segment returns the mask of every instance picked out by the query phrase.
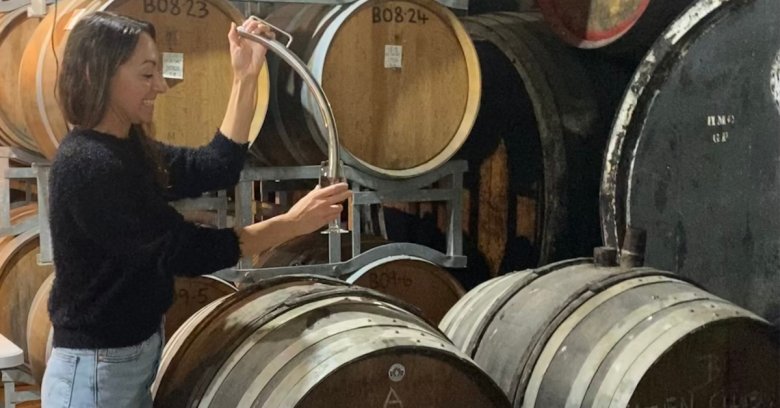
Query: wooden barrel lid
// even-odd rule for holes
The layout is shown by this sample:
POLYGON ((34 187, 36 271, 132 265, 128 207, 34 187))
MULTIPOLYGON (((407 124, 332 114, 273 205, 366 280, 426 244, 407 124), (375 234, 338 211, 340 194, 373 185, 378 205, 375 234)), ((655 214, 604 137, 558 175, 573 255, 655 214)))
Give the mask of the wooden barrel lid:
POLYGON ((25 48, 41 20, 37 18, 27 18, 26 8, 21 8, 15 11, 5 14, 0 13, 0 141, 7 146, 23 148, 29 151, 37 152, 37 146, 25 122, 22 108, 19 102, 19 68, 25 48))
POLYGON ((0 298, 5 299, 0 304, 0 332, 25 351, 25 361, 29 362, 29 355, 27 345, 27 325, 28 313, 38 290, 43 283, 54 271, 53 266, 40 266, 37 262, 37 257, 40 251, 37 227, 10 239, 3 239, 0 251, 0 298))
POLYGON ((160 370, 153 387, 155 406, 187 406, 342 407, 345 401, 362 406, 385 406, 472 407, 508 407, 505 397, 481 371, 451 345, 441 333, 411 313, 370 291, 325 279, 309 277, 286 277, 278 284, 266 281, 213 303, 189 320, 164 352, 160 370), (344 383, 358 385, 345 388, 344 383))
MULTIPOLYGON (((357 1, 332 21, 324 31, 313 56, 314 73, 320 81, 333 108, 342 146, 364 165, 373 170, 400 177, 422 173, 446 162, 460 147, 467 137, 476 116, 481 90, 479 66, 473 44, 455 16, 446 8, 430 0, 375 1, 357 1)), ((309 103, 309 111, 316 112, 313 105, 309 103)), ((304 102, 308 93, 304 91, 304 102)))
MULTIPOLYGON (((394 256, 381 259, 367 265, 354 273, 340 277, 346 282, 375 290, 397 298, 417 308, 430 321, 436 325, 452 306, 466 293, 462 286, 445 269, 419 258, 404 256, 394 256)), ((320 264, 328 262, 328 236, 316 232, 296 238, 262 255, 255 266, 264 268, 320 264)), ((389 243, 380 237, 370 236, 361 236, 362 240, 361 252, 389 243)), ((345 233, 342 237, 342 254, 346 260, 351 257, 351 236, 345 233)))
MULTIPOLYGON (((169 144, 194 147, 204 145, 211 140, 225 113, 230 93, 233 78, 227 35, 231 21, 241 25, 245 18, 226 0, 166 0, 157 2, 116 0, 70 0, 58 5, 57 21, 53 34, 54 44, 51 43, 54 14, 49 13, 36 31, 29 43, 22 61, 23 73, 20 77, 21 97, 24 106, 27 123, 45 155, 52 158, 60 141, 69 130, 54 95, 58 65, 61 61, 70 27, 83 15, 83 11, 106 10, 148 21, 155 25, 157 33, 157 45, 163 59, 183 56, 183 79, 167 79, 169 90, 155 102, 155 118, 150 131, 156 139, 169 144)), ((262 125, 267 107, 269 82, 267 68, 260 73, 255 115, 250 129, 250 143, 254 140, 262 125)))
MULTIPOLYGON (((309 64, 315 77, 322 86, 333 110, 342 148, 346 151, 344 162, 380 176, 394 178, 413 177, 443 165, 461 147, 471 128, 479 105, 480 87, 479 63, 471 40, 456 17, 445 7, 431 0, 360 0, 346 5, 330 6, 309 4, 280 6, 268 16, 268 21, 294 34, 293 51, 309 64)), ((272 91, 273 105, 269 113, 269 127, 264 128, 259 147, 252 151, 264 165, 318 165, 325 157, 327 132, 315 100, 299 77, 283 64, 272 63, 276 83, 272 91)))
POLYGON ((593 48, 602 47, 611 43, 618 39, 634 26, 648 6, 651 0, 537 0, 538 5, 546 20, 560 37, 571 45, 583 48, 593 48))
POLYGON ((379 291, 402 300, 418 308, 425 317, 437 325, 455 303, 466 294, 461 285, 443 268, 422 259, 406 256, 394 256, 381 259, 368 265, 346 278, 347 282, 379 291))
POLYGON ((607 147, 601 187, 601 220, 603 243, 614 248, 622 248, 626 227, 642 228, 647 232, 645 264, 676 272, 701 284, 714 293, 773 322, 780 318, 780 275, 778 271, 780 247, 780 185, 777 181, 777 159, 780 155, 780 111, 776 84, 780 62, 780 1, 756 0, 744 4, 698 1, 671 24, 640 65, 618 110, 607 147), (734 43, 734 35, 744 39, 734 43))

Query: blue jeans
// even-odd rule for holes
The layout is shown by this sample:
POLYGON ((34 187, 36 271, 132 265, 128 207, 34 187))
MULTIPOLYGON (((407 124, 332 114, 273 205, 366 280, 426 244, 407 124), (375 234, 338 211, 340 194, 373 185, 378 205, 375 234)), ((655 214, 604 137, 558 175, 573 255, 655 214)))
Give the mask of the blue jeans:
POLYGON ((128 347, 108 349, 78 349, 54 348, 48 361, 42 384, 41 396, 43 408, 152 408, 152 399, 150 389, 154 381, 162 353, 164 336, 162 329, 141 343, 128 347))

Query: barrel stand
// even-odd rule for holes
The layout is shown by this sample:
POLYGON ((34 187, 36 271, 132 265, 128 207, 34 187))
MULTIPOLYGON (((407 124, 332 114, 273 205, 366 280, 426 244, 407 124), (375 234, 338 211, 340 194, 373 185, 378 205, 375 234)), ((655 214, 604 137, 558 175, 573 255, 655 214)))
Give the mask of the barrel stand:
MULTIPOLYGON (((236 267, 218 272, 214 275, 233 282, 253 283, 276 276, 296 274, 312 274, 331 277, 343 276, 357 271, 369 264, 383 258, 401 255, 416 257, 446 268, 466 268, 467 260, 462 251, 462 197, 463 175, 469 168, 464 160, 452 160, 438 169, 414 178, 399 180, 378 178, 351 166, 344 165, 344 180, 348 182, 354 198, 350 202, 353 228, 352 235, 352 259, 344 260, 341 255, 341 241, 337 234, 329 234, 329 263, 323 264, 268 268, 253 268, 251 257, 242 259, 236 267), (392 202, 434 202, 446 202, 448 220, 447 237, 447 253, 442 253, 431 248, 416 244, 402 242, 385 244, 365 252, 361 251, 361 230, 363 209, 371 205, 392 202), (441 187, 429 188, 438 183, 441 187)), ((262 183, 298 180, 316 180, 321 178, 321 166, 293 166, 289 167, 253 167, 244 169, 236 189, 236 224, 244 227, 255 222, 255 205, 254 191, 255 183, 262 183)))
POLYGON ((0 371, 2 377, 4 396, 4 400, 0 402, 0 408, 13 408, 19 403, 29 401, 40 400, 40 394, 31 391, 15 392, 15 382, 22 382, 28 384, 34 384, 35 382, 32 377, 20 368, 24 363, 23 351, 4 336, 0 335, 0 371))

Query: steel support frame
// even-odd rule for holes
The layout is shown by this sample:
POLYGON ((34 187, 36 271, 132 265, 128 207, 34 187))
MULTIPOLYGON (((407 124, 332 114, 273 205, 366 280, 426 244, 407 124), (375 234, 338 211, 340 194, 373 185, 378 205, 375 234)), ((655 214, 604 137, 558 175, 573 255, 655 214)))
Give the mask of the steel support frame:
MULTIPOLYGON (((460 160, 450 162, 433 171, 417 177, 401 180, 379 178, 349 166, 344 166, 345 177, 353 193, 351 208, 353 220, 352 243, 353 259, 343 260, 341 254, 341 239, 338 233, 329 233, 329 246, 330 262, 326 264, 273 268, 253 268, 251 257, 242 258, 236 267, 218 271, 215 275, 235 282, 254 282, 275 276, 295 274, 312 274, 337 277, 352 273, 382 258, 403 255, 417 257, 446 268, 466 268, 467 260, 462 251, 462 199, 463 175, 468 169, 467 162, 460 160), (363 210, 371 205, 389 202, 427 202, 446 201, 447 223, 447 252, 443 253, 421 245, 409 243, 389 243, 362 253, 361 244, 363 210), (428 188, 438 182, 440 187, 428 188)), ((36 227, 40 227, 40 252, 37 262, 42 265, 53 264, 53 258, 49 217, 49 180, 50 164, 46 159, 16 148, 0 147, 0 227, 0 236, 14 236, 36 227), (37 181, 38 217, 13 226, 10 223, 10 180, 37 181), (11 161, 31 167, 10 167, 11 161)), ((248 226, 255 222, 256 203, 254 197, 254 183, 273 182, 292 180, 320 180, 321 166, 296 166, 292 167, 249 167, 243 170, 235 192, 236 226, 248 226)), ((178 201, 171 204, 179 211, 217 211, 217 228, 226 228, 229 205, 225 191, 219 191, 217 197, 203 197, 178 201)), ((28 202, 31 196, 28 186, 28 202)))
POLYGON ((14 408, 18 404, 23 402, 39 400, 41 399, 40 393, 31 391, 16 392, 14 383, 18 382, 32 385, 36 382, 29 374, 17 368, 0 369, 3 385, 4 399, 0 401, 0 408, 14 408))
MULTIPOLYGON (((392 256, 402 255, 418 257, 443 267, 454 268, 466 268, 467 260, 462 251, 462 199, 463 175, 469 168, 464 160, 452 161, 433 171, 418 177, 402 180, 393 180, 374 177, 354 167, 344 166, 344 174, 353 194, 351 213, 353 218, 352 245, 353 259, 343 260, 340 255, 341 241, 339 234, 330 234, 329 239, 330 262, 326 264, 271 268, 253 268, 251 257, 242 258, 237 267, 219 271, 215 275, 227 280, 246 283, 252 283, 276 276, 295 274, 311 274, 337 277, 350 274, 380 259, 392 256), (361 249, 361 238, 362 210, 364 206, 389 202, 428 202, 433 201, 446 201, 447 221, 447 250, 446 254, 421 245, 409 243, 392 243, 380 246, 363 253, 361 249), (446 187, 426 188, 437 182, 446 187)), ((243 171, 236 190, 236 217, 238 226, 247 226, 255 222, 254 183, 259 182, 262 191, 262 183, 290 180, 319 180, 321 172, 321 166, 248 168, 243 171)))

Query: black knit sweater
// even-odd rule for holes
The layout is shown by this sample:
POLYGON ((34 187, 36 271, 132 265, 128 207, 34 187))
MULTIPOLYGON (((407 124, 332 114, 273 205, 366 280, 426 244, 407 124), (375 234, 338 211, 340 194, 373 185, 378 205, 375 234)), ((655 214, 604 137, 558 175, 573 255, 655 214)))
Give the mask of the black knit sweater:
POLYGON ((49 312, 54 329, 53 346, 70 348, 106 348, 123 347, 139 343, 154 333, 174 299, 173 276, 198 276, 234 266, 240 258, 238 238, 233 229, 214 229, 197 226, 184 220, 182 215, 169 205, 168 199, 199 196, 202 192, 231 188, 237 183, 246 158, 247 146, 235 143, 218 132, 210 145, 195 149, 158 144, 168 165, 169 185, 167 191, 157 184, 151 160, 144 153, 138 137, 132 132, 129 138, 123 139, 89 130, 74 130, 62 141, 52 165, 50 179, 50 219, 56 276, 49 301, 49 312))

